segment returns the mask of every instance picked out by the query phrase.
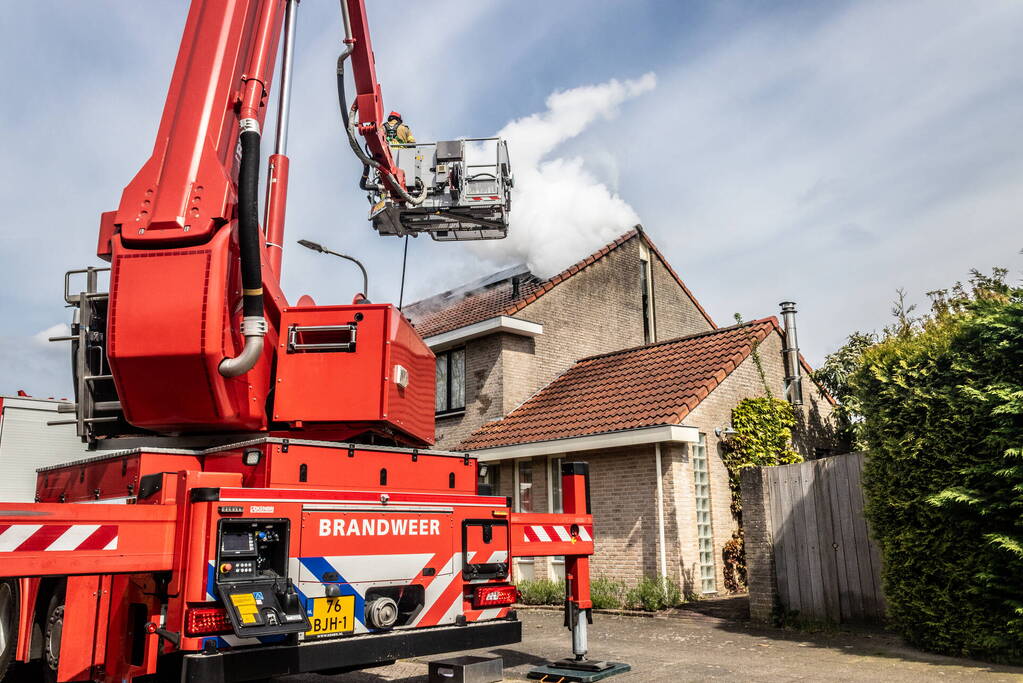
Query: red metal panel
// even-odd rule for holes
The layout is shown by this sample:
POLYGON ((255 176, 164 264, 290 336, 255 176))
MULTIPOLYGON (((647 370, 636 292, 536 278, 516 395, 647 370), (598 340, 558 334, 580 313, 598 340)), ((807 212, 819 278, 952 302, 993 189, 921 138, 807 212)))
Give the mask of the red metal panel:
MULTIPOLYGON (((433 442, 433 409, 434 371, 433 356, 405 319, 388 303, 344 306, 290 307, 282 311, 273 415, 273 421, 292 423, 305 429, 328 429, 339 423, 362 423, 376 430, 396 429, 418 443, 427 444, 433 442), (352 324, 357 328, 354 351, 291 350, 288 343, 289 330, 296 328, 352 324), (395 388, 395 364, 401 364, 410 375, 407 388, 395 388)), ((310 339, 329 341, 328 333, 310 339)))
POLYGON ((83 681, 92 679, 91 674, 97 640, 97 631, 101 590, 101 581, 99 576, 72 576, 67 579, 65 606, 58 672, 58 681, 83 681))
POLYGON ((40 502, 80 502, 93 500, 137 496, 141 477, 158 472, 175 472, 188 469, 201 470, 200 459, 195 456, 176 454, 146 453, 134 453, 67 465, 42 472, 38 477, 36 498, 40 502))
POLYGON ((235 307, 239 301, 236 247, 225 229, 205 246, 181 250, 130 251, 115 240, 108 328, 110 365, 127 420, 136 426, 162 431, 214 428, 222 430, 255 430, 263 428, 274 335, 269 335, 264 357, 253 370, 241 377, 226 379, 217 371, 220 361, 239 352, 243 339, 228 330, 237 329, 235 307))
POLYGON ((389 420, 407 433, 419 436, 425 443, 432 444, 435 438, 435 356, 404 316, 397 309, 392 309, 390 319, 391 358, 389 367, 384 369, 392 380, 387 384, 385 412, 389 420), (395 366, 403 366, 409 374, 409 385, 403 389, 394 379, 395 366))
MULTIPOLYGON (((234 107, 238 103, 244 75, 269 83, 277 48, 282 0, 192 0, 152 156, 124 190, 116 220, 126 244, 152 246, 156 243, 193 244, 204 242, 232 216, 235 197, 233 182, 236 172, 234 156, 238 133, 238 116, 234 107), (253 60, 262 61, 263 70, 249 75, 253 60)), ((257 112, 261 124, 265 106, 257 112)))
MULTIPOLYGON (((376 504, 381 502, 382 493, 377 491, 318 490, 312 489, 298 490, 229 488, 221 488, 220 493, 220 501, 256 501, 279 502, 293 501, 316 503, 376 504)), ((447 506, 467 506, 483 508, 495 508, 504 506, 506 499, 493 496, 481 496, 394 492, 389 491, 386 496, 388 504, 395 505, 401 504, 447 506)), ((540 517, 565 517, 561 515, 536 515, 540 517)))
POLYGON ((169 506, 142 506, 107 504, 26 504, 4 503, 0 505, 0 576, 17 577, 147 571, 163 571, 171 568, 177 508, 169 506))
POLYGON ((512 554, 517 557, 576 555, 593 555, 592 515, 567 514, 511 513, 509 516, 511 524, 512 554))
MULTIPOLYGON (((18 582, 19 596, 19 620, 18 633, 22 634, 31 633, 35 619, 35 607, 41 580, 37 578, 20 578, 18 582)), ((30 661, 31 639, 23 637, 18 639, 15 659, 19 661, 30 661)))
POLYGON ((413 459, 412 454, 357 449, 333 448, 312 446, 291 443, 285 453, 280 445, 273 445, 268 457, 269 477, 264 483, 250 485, 280 488, 329 488, 413 492, 441 492, 459 494, 476 494, 477 460, 418 452, 413 459), (381 484, 382 476, 386 476, 386 484, 381 484), (455 486, 451 488, 452 474, 455 486))

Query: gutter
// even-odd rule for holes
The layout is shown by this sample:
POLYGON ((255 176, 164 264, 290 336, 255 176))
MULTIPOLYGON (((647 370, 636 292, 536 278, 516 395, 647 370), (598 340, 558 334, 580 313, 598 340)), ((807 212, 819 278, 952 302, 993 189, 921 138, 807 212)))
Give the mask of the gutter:
POLYGON ((485 462, 544 455, 563 454, 583 451, 651 444, 674 443, 699 443, 699 428, 682 425, 658 425, 654 426, 614 432, 533 442, 473 450, 472 452, 480 462, 485 462))
POLYGON ((503 315, 425 338, 424 341, 431 350, 438 351, 464 342, 473 339, 499 332, 503 332, 528 337, 535 337, 543 334, 543 325, 503 315))

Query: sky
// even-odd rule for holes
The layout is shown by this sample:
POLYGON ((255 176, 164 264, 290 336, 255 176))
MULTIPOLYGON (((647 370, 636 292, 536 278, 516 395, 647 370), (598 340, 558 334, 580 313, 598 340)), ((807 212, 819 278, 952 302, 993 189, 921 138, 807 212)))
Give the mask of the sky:
MULTIPOLYGON (((952 285, 975 268, 1005 267, 1018 283, 1023 265, 1020 219, 1023 209, 1023 3, 1014 0, 809 2, 592 0, 439 2, 367 0, 385 109, 399 109, 419 140, 507 135, 516 183, 510 238, 499 243, 436 243, 423 236, 409 242, 404 301, 421 298, 524 260, 544 275, 580 258, 640 222, 718 324, 776 314, 781 300, 798 302, 801 350, 816 366, 852 332, 886 326, 897 288, 923 305, 928 291, 952 285)), ((61 301, 64 271, 94 264, 99 214, 111 209, 152 148, 186 13, 182 0, 94 0, 88 3, 39 0, 10 4, 0 16, 0 62, 5 68, 0 157, 0 393, 66 396, 71 388, 67 346, 44 341, 65 329, 70 314, 61 301)), ((336 101, 334 70, 342 24, 336 1, 306 0, 300 4, 290 136, 291 175, 283 282, 291 301, 308 292, 320 303, 344 303, 362 284, 353 264, 298 248, 293 240, 307 238, 364 260, 369 271, 371 300, 398 301, 402 267, 402 241, 378 236, 365 219, 368 206, 357 186, 360 167, 345 144, 336 101)))

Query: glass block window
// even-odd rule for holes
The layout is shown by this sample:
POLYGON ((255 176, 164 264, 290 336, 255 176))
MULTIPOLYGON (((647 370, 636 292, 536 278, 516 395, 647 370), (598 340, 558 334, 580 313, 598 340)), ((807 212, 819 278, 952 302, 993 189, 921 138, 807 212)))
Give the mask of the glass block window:
POLYGON ((436 382, 435 409, 437 414, 464 410, 465 404, 465 348, 460 348, 436 354, 436 382))
POLYGON ((699 560, 698 564, 700 588, 703 593, 716 593, 715 555, 713 539, 709 475, 705 434, 700 434, 698 443, 692 447, 693 456, 692 461, 695 492, 695 503, 699 560))

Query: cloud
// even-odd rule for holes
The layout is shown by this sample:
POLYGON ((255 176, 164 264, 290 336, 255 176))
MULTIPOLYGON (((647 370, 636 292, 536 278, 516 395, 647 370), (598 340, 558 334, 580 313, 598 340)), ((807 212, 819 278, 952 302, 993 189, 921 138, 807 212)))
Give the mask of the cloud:
POLYGON ((62 322, 26 336, 0 335, 0 395, 13 394, 23 389, 30 395, 45 397, 57 396, 63 398, 71 395, 73 383, 71 375, 70 352, 68 342, 49 342, 50 337, 70 335, 70 327, 62 322))
MULTIPOLYGON (((508 122, 496 135, 507 140, 516 184, 512 192, 512 208, 508 238, 499 242, 486 242, 475 246, 476 251, 494 263, 525 262, 538 277, 549 277, 610 241, 640 221, 637 213, 630 205, 587 170, 584 159, 578 156, 548 158, 562 143, 585 134, 587 128, 599 119, 614 119, 623 104, 653 90, 657 84, 655 74, 648 73, 637 79, 621 81, 613 79, 601 84, 583 86, 551 94, 546 101, 547 110, 508 122)), ((600 156, 602 167, 615 169, 613 158, 605 154, 600 156)))

